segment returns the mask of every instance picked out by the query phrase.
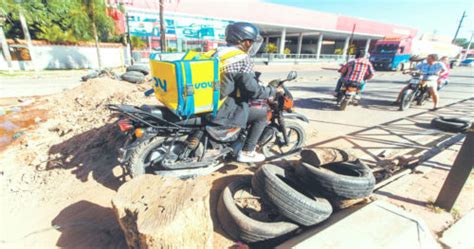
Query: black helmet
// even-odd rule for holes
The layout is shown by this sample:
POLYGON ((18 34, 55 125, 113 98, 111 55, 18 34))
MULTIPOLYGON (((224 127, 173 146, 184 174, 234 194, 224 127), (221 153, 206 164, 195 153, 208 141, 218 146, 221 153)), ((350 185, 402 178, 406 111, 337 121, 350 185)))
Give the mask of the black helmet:
POLYGON ((228 44, 236 45, 245 40, 247 40, 256 41, 259 36, 259 29, 254 25, 250 23, 242 22, 234 22, 236 23, 229 24, 226 28, 225 35, 225 39, 228 44))

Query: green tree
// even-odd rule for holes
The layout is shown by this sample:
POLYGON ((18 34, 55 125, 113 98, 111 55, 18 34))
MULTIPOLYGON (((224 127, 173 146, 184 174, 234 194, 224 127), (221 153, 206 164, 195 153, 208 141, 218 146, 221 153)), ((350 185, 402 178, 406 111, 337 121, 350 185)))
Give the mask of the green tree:
MULTIPOLYGON (((464 38, 457 38, 456 40, 455 38, 454 44, 462 47, 465 49, 468 47, 469 41, 468 39, 464 38)), ((472 45, 471 46, 472 48, 472 45)))
POLYGON ((276 53, 277 51, 277 47, 275 43, 268 43, 264 50, 267 53, 276 53))
POLYGON ((23 38, 18 13, 22 9, 28 24, 33 39, 43 39, 55 42, 67 42, 90 41, 94 40, 94 30, 96 30, 99 41, 117 40, 115 32, 113 20, 107 15, 104 0, 24 0, 20 5, 13 0, 0 0, 0 5, 4 12, 6 12, 10 21, 6 25, 6 35, 10 38, 23 38))

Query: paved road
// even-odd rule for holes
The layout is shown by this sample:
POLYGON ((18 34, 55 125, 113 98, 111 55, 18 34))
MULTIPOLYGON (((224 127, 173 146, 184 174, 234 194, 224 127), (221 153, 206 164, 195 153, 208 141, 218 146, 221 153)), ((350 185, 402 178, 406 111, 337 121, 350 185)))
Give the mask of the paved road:
POLYGON ((33 96, 47 95, 63 91, 65 89, 69 89, 77 86, 81 84, 80 77, 79 75, 70 76, 62 77, 61 76, 55 77, 52 76, 36 78, 28 77, 0 77, 0 98, 14 97, 33 96))
MULTIPOLYGON (((450 135, 430 128, 430 120, 438 115, 451 116, 461 116, 474 119, 474 73, 472 69, 466 68, 456 68, 452 71, 449 85, 440 92, 440 107, 447 106, 435 112, 427 111, 433 106, 430 101, 421 106, 414 106, 406 111, 399 111, 397 107, 391 105, 398 93, 405 85, 410 76, 395 72, 378 72, 376 78, 368 83, 360 106, 350 106, 344 111, 338 111, 335 106, 335 99, 332 95, 337 77, 337 71, 324 68, 318 71, 300 71, 298 81, 287 84, 296 100, 296 110, 308 116, 310 122, 306 130, 310 136, 306 144, 311 146, 347 148, 355 151, 357 155, 371 162, 381 161, 377 154, 384 152, 389 158, 391 153, 411 153, 411 150, 432 147, 438 140, 450 135), (471 98, 471 100, 455 104, 456 103, 471 98)), ((263 74, 263 80, 269 80, 275 78, 282 78, 286 77, 286 72, 269 72, 263 74)))

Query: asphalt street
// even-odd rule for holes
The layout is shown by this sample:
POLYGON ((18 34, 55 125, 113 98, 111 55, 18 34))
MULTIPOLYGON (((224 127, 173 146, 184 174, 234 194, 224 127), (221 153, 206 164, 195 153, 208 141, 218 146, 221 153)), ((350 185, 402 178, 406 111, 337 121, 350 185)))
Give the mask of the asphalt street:
MULTIPOLYGON (((359 106, 348 106, 345 111, 340 111, 335 107, 334 89, 338 75, 335 68, 323 68, 319 70, 307 70, 299 72, 298 81, 286 83, 295 98, 296 111, 305 114, 311 122, 305 127, 308 135, 306 146, 348 148, 360 157, 376 163, 382 159, 378 155, 382 153, 389 157, 394 154, 410 153, 415 149, 426 149, 436 145, 438 141, 450 135, 434 129, 430 125, 431 119, 439 116, 462 117, 474 120, 474 71, 470 68, 454 68, 451 73, 449 85, 440 91, 440 97, 439 110, 435 112, 428 111, 432 108, 432 101, 427 102, 422 106, 413 105, 409 110, 399 111, 397 106, 391 105, 410 77, 399 72, 377 72, 375 78, 368 83, 359 106)), ((262 75, 264 81, 286 77, 287 72, 269 72, 262 75)))

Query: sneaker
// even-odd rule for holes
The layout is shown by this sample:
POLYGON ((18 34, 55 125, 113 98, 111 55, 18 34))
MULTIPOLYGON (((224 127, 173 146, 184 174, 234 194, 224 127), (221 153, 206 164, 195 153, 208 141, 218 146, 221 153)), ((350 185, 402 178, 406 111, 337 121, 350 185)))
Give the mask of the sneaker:
POLYGON ((237 157, 237 161, 239 162, 246 163, 252 163, 261 162, 265 160, 265 156, 263 154, 255 152, 256 151, 240 151, 237 157))

